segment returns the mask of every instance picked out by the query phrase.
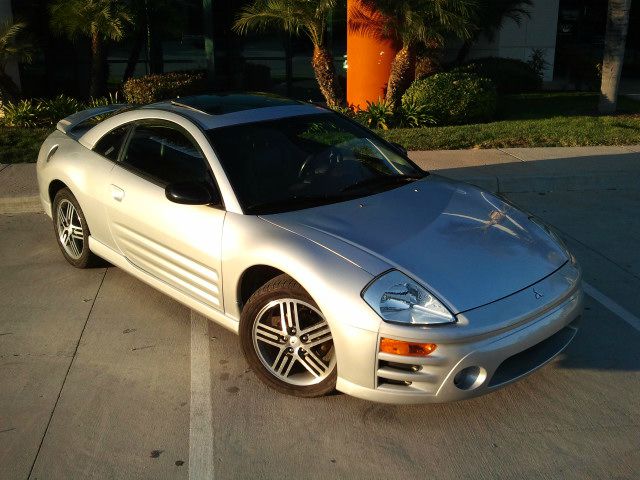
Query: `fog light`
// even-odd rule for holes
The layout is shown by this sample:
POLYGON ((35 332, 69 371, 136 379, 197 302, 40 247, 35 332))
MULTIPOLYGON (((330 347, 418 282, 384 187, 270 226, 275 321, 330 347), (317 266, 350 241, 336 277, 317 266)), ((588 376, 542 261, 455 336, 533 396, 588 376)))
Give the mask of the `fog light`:
POLYGON ((456 387, 462 390, 469 390, 477 387, 483 383, 486 377, 486 371, 482 368, 478 366, 473 366, 465 368, 456 374, 453 381, 456 387))
POLYGON ((418 356, 422 357, 427 356, 437 348, 437 345, 432 343, 421 343, 409 342, 386 338, 382 338, 380 342, 380 352, 382 352, 396 355, 413 356, 418 356))

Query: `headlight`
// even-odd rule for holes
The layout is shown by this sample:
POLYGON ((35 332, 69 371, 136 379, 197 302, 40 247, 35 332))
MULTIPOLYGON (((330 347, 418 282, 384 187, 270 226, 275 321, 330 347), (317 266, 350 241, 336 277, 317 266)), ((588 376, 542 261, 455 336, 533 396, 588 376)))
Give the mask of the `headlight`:
POLYGON ((373 281, 363 292, 363 298, 386 322, 415 325, 433 325, 451 323, 456 321, 454 316, 438 299, 418 283, 397 270, 392 270, 373 281))

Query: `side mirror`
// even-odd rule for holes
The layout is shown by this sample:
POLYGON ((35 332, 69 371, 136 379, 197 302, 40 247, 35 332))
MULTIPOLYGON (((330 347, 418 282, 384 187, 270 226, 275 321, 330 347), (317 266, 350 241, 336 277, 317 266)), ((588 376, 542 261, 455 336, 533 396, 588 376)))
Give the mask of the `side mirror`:
POLYGON ((213 189, 202 183, 192 182, 182 182, 167 185, 165 189, 165 194, 167 199, 175 203, 189 205, 201 205, 218 204, 222 202, 217 191, 214 194, 213 189))
POLYGON ((408 156, 408 152, 406 148, 405 148, 401 145, 400 144, 395 142, 391 142, 391 145, 404 156, 408 156))

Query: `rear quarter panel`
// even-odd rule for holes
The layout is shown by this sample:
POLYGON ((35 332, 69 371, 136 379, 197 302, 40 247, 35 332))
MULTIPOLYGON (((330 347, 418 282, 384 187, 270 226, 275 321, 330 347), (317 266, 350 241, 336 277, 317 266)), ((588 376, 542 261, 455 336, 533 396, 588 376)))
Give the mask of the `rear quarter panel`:
POLYGON ((53 199, 50 195, 50 186, 57 181, 64 183, 70 190, 76 198, 84 214, 92 236, 111 247, 114 245, 109 231, 104 208, 104 203, 109 197, 109 175, 114 166, 112 162, 88 149, 60 131, 54 131, 44 142, 39 152, 37 164, 37 174, 40 197, 45 211, 51 218, 53 199), (51 153, 55 146, 55 152, 51 153))

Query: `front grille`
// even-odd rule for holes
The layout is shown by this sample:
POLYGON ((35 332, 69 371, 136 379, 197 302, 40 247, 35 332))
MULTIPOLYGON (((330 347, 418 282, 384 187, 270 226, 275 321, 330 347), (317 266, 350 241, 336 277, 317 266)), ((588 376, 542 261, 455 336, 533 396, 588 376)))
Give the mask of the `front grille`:
POLYGON ((558 354, 571 342, 577 331, 576 321, 539 343, 523 351, 508 358, 502 362, 496 370, 488 386, 495 387, 507 383, 536 369, 543 365, 552 359, 558 354))

